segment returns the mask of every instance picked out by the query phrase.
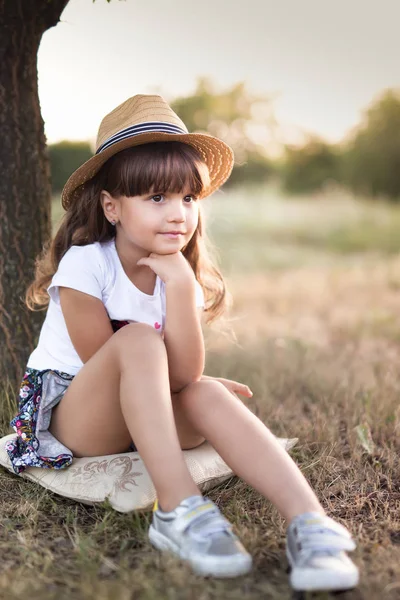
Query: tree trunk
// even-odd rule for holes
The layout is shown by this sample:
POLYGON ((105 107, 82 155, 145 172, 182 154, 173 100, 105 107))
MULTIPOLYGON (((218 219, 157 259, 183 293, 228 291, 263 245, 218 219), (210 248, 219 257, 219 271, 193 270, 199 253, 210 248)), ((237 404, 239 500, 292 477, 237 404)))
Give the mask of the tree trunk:
POLYGON ((29 312, 24 305, 24 298, 27 287, 34 277, 35 258, 51 236, 51 202, 50 179, 43 122, 39 104, 37 80, 37 53, 42 34, 56 24, 68 0, 0 0, 0 116, 1 132, 0 155, 0 388, 5 388, 7 380, 16 391, 30 352, 34 349, 45 312, 29 312))

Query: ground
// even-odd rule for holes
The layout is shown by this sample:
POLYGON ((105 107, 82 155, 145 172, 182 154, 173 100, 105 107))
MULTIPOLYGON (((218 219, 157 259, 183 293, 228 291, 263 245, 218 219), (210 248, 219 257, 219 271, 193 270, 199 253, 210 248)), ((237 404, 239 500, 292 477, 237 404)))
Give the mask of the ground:
MULTIPOLYGON (((275 188, 238 189, 215 196, 207 208, 211 237, 220 247, 220 257, 234 300, 231 325, 237 336, 236 344, 222 332, 206 330, 207 374, 231 378, 247 383, 255 394, 246 404, 279 436, 300 438, 297 447, 291 452, 330 515, 348 525, 359 543, 353 557, 362 572, 359 589, 342 594, 343 600, 394 600, 400 597, 400 421, 399 390, 400 329, 399 300, 400 280, 399 235, 400 211, 381 202, 366 205, 333 188, 313 198, 283 199, 275 188)), ((288 586, 284 553, 285 523, 268 501, 235 477, 208 494, 235 525, 236 531, 254 558, 254 570, 246 577, 225 581, 200 579, 172 557, 158 554, 146 541, 150 513, 119 514, 108 506, 87 507, 57 496, 0 468, 0 598, 10 600, 92 599, 243 600, 281 600, 293 598, 288 586)), ((13 395, 8 392, 2 405, 0 433, 9 433, 7 423, 15 408, 13 395)), ((305 596, 319 600, 332 597, 323 593, 305 596)))

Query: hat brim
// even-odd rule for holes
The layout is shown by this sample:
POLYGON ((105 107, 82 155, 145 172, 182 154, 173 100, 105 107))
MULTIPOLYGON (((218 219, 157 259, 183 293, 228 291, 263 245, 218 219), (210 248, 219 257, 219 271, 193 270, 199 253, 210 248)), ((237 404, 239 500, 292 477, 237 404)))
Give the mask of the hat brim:
POLYGON ((203 158, 208 168, 210 177, 210 184, 201 197, 209 196, 227 180, 232 170, 234 162, 233 150, 225 142, 211 135, 199 133, 175 134, 153 132, 151 133, 144 133, 134 137, 128 138, 114 144, 100 153, 95 155, 79 167, 68 179, 63 189, 61 198, 63 208, 67 210, 75 191, 84 183, 94 177, 107 160, 121 150, 143 144, 158 141, 174 141, 186 143, 196 148, 203 158))

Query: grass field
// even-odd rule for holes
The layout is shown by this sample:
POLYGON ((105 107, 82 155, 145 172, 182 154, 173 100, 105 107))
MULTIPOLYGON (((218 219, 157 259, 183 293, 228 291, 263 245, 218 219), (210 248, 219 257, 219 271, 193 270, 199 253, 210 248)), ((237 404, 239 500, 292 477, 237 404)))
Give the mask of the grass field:
MULTIPOLYGON (((399 305, 400 283, 400 210, 382 203, 364 204, 333 188, 313 198, 289 199, 280 197, 279 191, 271 187, 230 191, 216 195, 207 207, 210 235, 219 247, 220 259, 234 298, 231 322, 238 340, 236 345, 216 331, 206 331, 208 353, 206 374, 237 379, 250 385, 255 395, 247 404, 277 435, 300 438, 292 454, 331 516, 348 525, 359 542, 353 557, 363 573, 359 589, 342 594, 343 600, 394 600, 400 598, 400 320, 399 305)), ((209 493, 230 520, 254 559, 254 571, 248 576, 227 581, 201 580, 170 556, 160 555, 146 542, 150 514, 120 514, 105 506, 87 507, 56 496, 0 469, 0 598, 10 600, 92 599, 241 600, 282 600, 292 598, 287 581, 284 553, 284 522, 269 502, 236 478, 209 493)), ((7 423, 14 409, 14 399, 10 396, 1 415, 1 432, 8 433, 7 423)), ((329 594, 313 594, 304 598, 329 599, 329 594)), ((60 217, 55 203, 54 221, 60 217)))

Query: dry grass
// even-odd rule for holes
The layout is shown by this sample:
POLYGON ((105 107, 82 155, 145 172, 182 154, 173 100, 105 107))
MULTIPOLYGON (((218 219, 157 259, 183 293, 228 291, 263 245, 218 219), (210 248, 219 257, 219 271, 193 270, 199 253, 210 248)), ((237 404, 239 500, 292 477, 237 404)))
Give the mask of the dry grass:
MULTIPOLYGON (((271 265, 261 273, 256 264, 251 272, 231 271, 230 282, 235 299, 234 324, 240 345, 236 347, 216 333, 207 332, 208 356, 207 373, 245 381, 255 392, 248 405, 276 434, 301 438, 292 454, 331 515, 348 525, 360 542, 354 557, 363 574, 359 589, 343 594, 343 600, 394 600, 400 597, 400 419, 399 396, 400 321, 398 307, 400 260, 374 254, 372 261, 364 255, 354 258, 306 261, 295 268, 271 265)), ((284 524, 277 512, 265 499, 236 478, 209 494, 232 520, 242 540, 254 556, 254 570, 249 576, 229 581, 201 580, 171 557, 157 554, 146 541, 149 513, 120 515, 107 506, 87 507, 59 497, 0 469, 0 558, 0 597, 8 600, 91 599, 105 600, 162 599, 284 600, 291 597, 285 572, 284 543, 284 524)), ((3 433, 14 406, 10 393, 1 416, 3 433)), ((317 600, 331 597, 326 594, 313 594, 317 600)))

